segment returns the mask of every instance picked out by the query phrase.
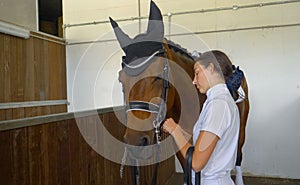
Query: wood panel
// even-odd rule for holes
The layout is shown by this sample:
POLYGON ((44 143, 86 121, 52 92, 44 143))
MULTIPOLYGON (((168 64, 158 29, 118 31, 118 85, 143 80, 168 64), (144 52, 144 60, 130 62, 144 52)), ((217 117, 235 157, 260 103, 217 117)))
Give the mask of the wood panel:
MULTIPOLYGON (((24 39, 0 33, 0 103, 49 100, 64 100, 67 98, 66 85, 66 62, 65 45, 49 41, 34 37, 30 37, 29 39, 24 39)), ((66 112, 67 110, 67 105, 60 105, 58 106, 46 106, 40 107, 20 108, 0 110, 0 120, 6 120, 50 114, 66 112)))
MULTIPOLYGON (((0 102, 4 102, 5 98, 4 96, 5 92, 4 85, 3 86, 5 75, 5 64, 4 60, 5 62, 4 55, 4 50, 5 46, 4 48, 5 43, 4 42, 5 38, 1 33, 0 36, 0 65, 1 63, 0 68, 0 102)), ((0 109, 0 120, 5 120, 6 117, 5 114, 6 111, 0 109)))
MULTIPOLYGON (((79 127, 90 131, 92 135, 99 125, 103 124, 108 131, 117 139, 122 140, 124 134, 125 128, 119 121, 113 112, 112 112, 78 118, 75 118, 33 126, 3 131, 0 131, 0 174, 1 184, 10 185, 55 185, 59 184, 76 185, 99 185, 132 184, 131 173, 130 169, 127 165, 124 170, 124 174, 122 180, 119 175, 120 164, 108 160, 103 157, 92 148, 96 147, 113 147, 106 143, 103 133, 97 131, 96 139, 93 147, 87 143, 80 131, 79 127)), ((158 184, 163 185, 175 172, 174 157, 160 163, 159 167, 158 184)), ((141 167, 141 184, 150 184, 154 170, 152 166, 141 167)))

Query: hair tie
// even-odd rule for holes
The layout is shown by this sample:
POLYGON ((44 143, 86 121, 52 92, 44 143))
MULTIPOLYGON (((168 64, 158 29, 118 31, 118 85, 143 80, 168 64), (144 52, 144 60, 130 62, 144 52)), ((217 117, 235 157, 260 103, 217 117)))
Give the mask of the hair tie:
POLYGON ((226 81, 227 88, 231 91, 237 91, 241 84, 242 80, 244 76, 244 75, 243 71, 239 69, 239 66, 235 67, 235 65, 232 65, 233 71, 233 73, 226 81))

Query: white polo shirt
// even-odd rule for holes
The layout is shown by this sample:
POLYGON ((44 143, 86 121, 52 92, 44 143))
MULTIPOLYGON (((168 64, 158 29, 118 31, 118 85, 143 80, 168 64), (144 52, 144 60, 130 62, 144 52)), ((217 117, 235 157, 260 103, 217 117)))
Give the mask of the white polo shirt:
MULTIPOLYGON (((230 171, 234 168, 236 160, 238 142, 239 132, 239 126, 240 120, 239 115, 238 108, 225 84, 219 84, 207 90, 207 99, 204 104, 198 120, 194 126, 193 133, 193 142, 195 146, 195 144, 201 130, 202 131, 207 131, 215 134, 220 138, 208 162, 204 168, 201 172, 201 184, 204 185, 212 184, 213 185, 228 185, 232 184, 230 177, 230 171)), ((193 172, 193 180, 194 178, 194 174, 193 172)))

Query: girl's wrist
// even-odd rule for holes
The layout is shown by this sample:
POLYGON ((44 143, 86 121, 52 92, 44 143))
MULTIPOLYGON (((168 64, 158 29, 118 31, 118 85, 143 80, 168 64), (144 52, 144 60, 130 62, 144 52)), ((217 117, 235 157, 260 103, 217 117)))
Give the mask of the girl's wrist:
POLYGON ((182 136, 182 133, 180 125, 177 124, 176 128, 175 128, 171 134, 173 137, 177 137, 175 136, 181 134, 182 136))

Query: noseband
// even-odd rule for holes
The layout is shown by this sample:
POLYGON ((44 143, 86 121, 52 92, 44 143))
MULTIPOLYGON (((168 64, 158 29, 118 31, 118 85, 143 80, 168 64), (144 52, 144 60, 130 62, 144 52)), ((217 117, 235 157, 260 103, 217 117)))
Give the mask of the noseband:
POLYGON ((165 49, 162 49, 155 52, 144 61, 138 65, 132 66, 123 62, 123 64, 127 67, 131 69, 136 69, 140 67, 143 67, 143 65, 147 65, 154 57, 160 54, 164 54, 164 58, 163 79, 163 84, 162 88, 161 101, 159 105, 151 102, 147 102, 138 100, 130 101, 128 103, 125 107, 126 111, 126 116, 127 118, 127 113, 131 111, 142 111, 157 114, 156 118, 153 121, 153 127, 155 131, 155 137, 157 144, 160 144, 161 139, 160 132, 161 123, 163 122, 166 116, 167 108, 166 103, 167 103, 169 83, 170 78, 169 73, 170 73, 169 68, 169 64, 168 59, 166 55, 165 49))

